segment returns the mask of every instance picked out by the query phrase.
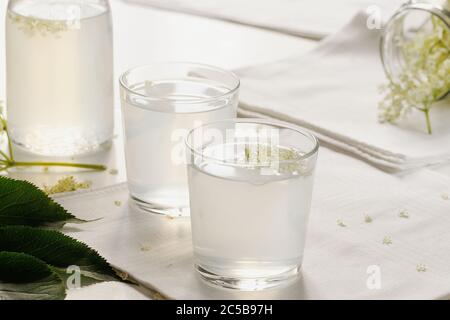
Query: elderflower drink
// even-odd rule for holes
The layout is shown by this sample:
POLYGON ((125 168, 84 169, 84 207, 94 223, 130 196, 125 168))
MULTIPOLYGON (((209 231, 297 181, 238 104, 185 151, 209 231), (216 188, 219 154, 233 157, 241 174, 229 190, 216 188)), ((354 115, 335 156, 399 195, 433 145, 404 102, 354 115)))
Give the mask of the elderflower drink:
POLYGON ((187 139, 188 171, 190 194, 192 231, 196 268, 203 279, 220 286, 243 290, 258 290, 283 284, 295 279, 301 266, 308 218, 311 203, 313 184, 313 176, 318 147, 317 141, 312 135, 296 128, 287 127, 272 121, 243 119, 214 123, 192 130, 187 139))
POLYGON ((110 141, 113 131, 113 66, 112 29, 109 6, 107 0, 10 0, 6 20, 6 34, 8 122, 13 142, 31 152, 47 156, 69 156, 91 152, 110 141))
POLYGON ((189 216, 189 198, 187 181, 185 147, 184 140, 189 130, 204 123, 236 117, 239 81, 233 74, 214 67, 187 63, 163 63, 131 69, 121 77, 121 93, 123 120, 125 136, 125 151, 129 192, 136 206, 147 211, 176 216, 189 216))

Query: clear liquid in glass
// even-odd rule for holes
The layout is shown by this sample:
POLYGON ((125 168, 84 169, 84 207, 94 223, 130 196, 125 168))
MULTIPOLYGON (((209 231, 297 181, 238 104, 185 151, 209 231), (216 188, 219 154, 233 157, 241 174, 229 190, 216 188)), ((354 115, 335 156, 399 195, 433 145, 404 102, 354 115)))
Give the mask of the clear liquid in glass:
POLYGON ((108 2, 76 0, 65 1, 45 0, 10 0, 6 22, 8 120, 13 142, 33 153, 49 156, 69 156, 91 152, 112 138, 113 130, 113 66, 112 31, 108 2))
POLYGON ((215 98, 229 92, 229 88, 221 86, 215 82, 189 80, 170 80, 146 82, 135 85, 132 89, 146 96, 156 97, 165 101, 160 104, 156 101, 147 106, 148 101, 136 97, 132 100, 122 101, 123 118, 125 131, 125 146, 128 186, 131 195, 139 206, 146 210, 174 216, 184 216, 189 215, 189 195, 186 168, 186 161, 184 140, 190 129, 208 122, 232 118, 236 116, 237 99, 233 97, 215 98), (198 100, 211 98, 211 103, 191 104, 185 102, 198 100))
MULTIPOLYGON (((191 216, 195 261, 198 269, 208 280, 219 283, 221 286, 246 290, 257 290, 277 285, 287 279, 295 278, 301 266, 308 218, 310 209, 313 185, 313 174, 290 170, 262 172, 260 168, 231 166, 208 161, 190 164, 188 168, 191 202, 191 216)), ((208 154, 208 146, 201 153, 208 154)), ((222 145, 217 145, 211 148, 222 148, 222 145)))

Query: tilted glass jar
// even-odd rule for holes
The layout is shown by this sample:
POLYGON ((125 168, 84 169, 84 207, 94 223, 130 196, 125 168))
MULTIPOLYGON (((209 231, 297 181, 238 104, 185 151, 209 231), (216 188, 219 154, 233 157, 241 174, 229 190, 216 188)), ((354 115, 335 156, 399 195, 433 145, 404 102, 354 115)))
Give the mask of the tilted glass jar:
MULTIPOLYGON (((425 35, 429 35, 433 32, 450 32, 450 0, 411 0, 400 7, 389 20, 384 29, 380 44, 380 54, 384 69, 389 79, 394 83, 402 81, 401 77, 405 75, 405 70, 411 70, 411 62, 410 55, 419 55, 419 51, 414 53, 410 44, 418 34, 425 35), (441 29, 437 31, 437 27, 441 29)), ((440 93, 439 100, 448 95, 448 91, 440 93)), ((431 58, 431 55, 425 59, 431 58)), ((446 59, 450 59, 448 55, 446 59)))
POLYGON ((8 10, 6 18, 7 114, 9 128, 13 142, 31 152, 47 156, 70 156, 94 151, 111 140, 113 133, 113 44, 110 8, 108 0, 9 0, 8 10))

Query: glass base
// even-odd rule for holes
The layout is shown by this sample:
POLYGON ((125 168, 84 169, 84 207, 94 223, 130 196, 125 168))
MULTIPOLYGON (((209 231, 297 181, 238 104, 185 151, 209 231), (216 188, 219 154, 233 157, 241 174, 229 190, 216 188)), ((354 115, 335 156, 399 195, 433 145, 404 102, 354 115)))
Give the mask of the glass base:
POLYGON ((142 211, 151 213, 158 214, 166 215, 172 217, 190 217, 190 207, 172 207, 164 206, 160 204, 146 202, 131 195, 130 194, 131 202, 132 206, 142 211))
POLYGON ((298 279, 301 268, 298 266, 282 273, 265 277, 250 278, 246 277, 233 277, 216 274, 205 269, 199 265, 195 265, 195 268, 200 275, 201 279, 210 284, 223 288, 245 291, 256 291, 288 285, 298 279))
POLYGON ((48 145, 44 146, 28 144, 12 139, 12 143, 20 149, 20 150, 30 154, 46 157, 52 157, 56 158, 61 157, 86 156, 102 151, 106 150, 110 148, 112 144, 112 136, 106 140, 102 142, 89 144, 73 144, 69 143, 62 145, 48 145))

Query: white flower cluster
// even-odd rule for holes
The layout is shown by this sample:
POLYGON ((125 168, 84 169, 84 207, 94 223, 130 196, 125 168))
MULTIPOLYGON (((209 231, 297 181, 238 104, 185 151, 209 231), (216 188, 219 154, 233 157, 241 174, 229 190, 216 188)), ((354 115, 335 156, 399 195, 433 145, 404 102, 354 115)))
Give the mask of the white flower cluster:
POLYGON ((26 34, 31 37, 37 34, 44 36, 51 34, 57 38, 59 37, 61 33, 68 30, 68 24, 64 21, 55 21, 39 19, 31 17, 27 17, 8 12, 8 19, 11 19, 14 23, 18 25, 18 28, 26 34))
MULTIPOLYGON (((434 16, 432 17, 433 33, 418 32, 413 40, 406 41, 397 43, 402 46, 405 70, 396 80, 389 83, 381 88, 385 98, 379 104, 379 118, 381 122, 394 122, 399 118, 407 114, 412 107, 428 113, 433 103, 447 94, 450 90, 450 32, 448 26, 441 20, 434 16)), ((431 126, 428 122, 429 128, 431 134, 431 126)))

